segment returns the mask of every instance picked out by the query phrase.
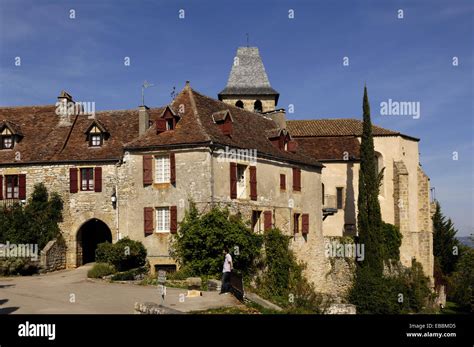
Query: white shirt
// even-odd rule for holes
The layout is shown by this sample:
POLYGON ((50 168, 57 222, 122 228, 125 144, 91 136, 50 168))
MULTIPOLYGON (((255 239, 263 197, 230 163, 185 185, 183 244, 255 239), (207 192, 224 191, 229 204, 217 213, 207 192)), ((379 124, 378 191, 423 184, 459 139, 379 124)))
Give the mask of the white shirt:
POLYGON ((225 256, 225 258, 223 268, 223 273, 226 272, 230 272, 231 270, 231 266, 232 258, 230 254, 228 252, 225 256))

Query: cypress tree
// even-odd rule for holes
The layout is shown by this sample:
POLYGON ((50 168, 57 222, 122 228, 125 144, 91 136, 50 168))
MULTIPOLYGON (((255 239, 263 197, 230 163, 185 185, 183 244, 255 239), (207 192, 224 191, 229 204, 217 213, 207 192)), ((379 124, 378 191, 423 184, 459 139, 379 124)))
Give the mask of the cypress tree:
POLYGON ((364 87, 363 108, 363 131, 361 140, 360 153, 359 187, 358 202, 358 226, 359 242, 365 246, 365 258, 361 265, 362 267, 372 271, 375 276, 382 276, 383 270, 383 261, 384 257, 383 246, 382 221, 378 198, 380 177, 376 171, 374 146, 370 113, 370 108, 366 86, 364 87))

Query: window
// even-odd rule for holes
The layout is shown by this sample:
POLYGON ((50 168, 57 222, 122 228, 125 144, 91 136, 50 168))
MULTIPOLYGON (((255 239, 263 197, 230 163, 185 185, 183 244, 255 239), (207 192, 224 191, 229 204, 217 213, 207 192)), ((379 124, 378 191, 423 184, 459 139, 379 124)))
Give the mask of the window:
POLYGON ((322 203, 323 207, 325 203, 325 187, 323 183, 322 184, 322 203))
POLYGON ((6 198, 9 199, 19 199, 19 176, 17 175, 7 175, 6 177, 5 175, 6 185, 6 198))
POLYGON ((337 209, 343 209, 343 189, 345 189, 341 187, 337 187, 336 189, 337 195, 337 209))
POLYGON ((240 108, 244 108, 244 105, 242 101, 240 100, 238 100, 235 105, 235 106, 240 108))
POLYGON ((246 166, 244 165, 237 165, 237 197, 240 198, 245 198, 247 190, 246 189, 246 166))
POLYGON ((102 135, 100 134, 91 134, 90 139, 90 146, 93 147, 100 147, 102 144, 102 135))
POLYGON ((280 189, 282 190, 286 190, 286 175, 284 174, 280 174, 280 189))
POLYGON ((295 234, 299 233, 299 223, 300 215, 299 213, 295 213, 293 216, 294 230, 293 229, 294 233, 295 234))
POLYGON ((156 209, 156 232, 158 233, 169 232, 170 230, 170 209, 167 207, 161 207, 156 209))
POLYGON ((261 224, 261 217, 262 211, 259 211, 256 210, 252 211, 252 230, 257 233, 261 232, 262 231, 261 224))
POLYGON ((260 100, 256 100, 254 104, 254 111, 257 112, 262 112, 263 108, 262 106, 262 102, 260 100))
POLYGON ((81 184, 81 191, 94 191, 94 179, 93 168, 81 168, 80 170, 81 184))
POLYGON ((12 149, 14 145, 14 136, 8 127, 4 127, 4 128, 1 133, 1 139, 0 143, 1 149, 12 149))
POLYGON ((155 182, 158 183, 169 183, 170 181, 170 159, 168 155, 164 155, 166 156, 155 156, 155 182))

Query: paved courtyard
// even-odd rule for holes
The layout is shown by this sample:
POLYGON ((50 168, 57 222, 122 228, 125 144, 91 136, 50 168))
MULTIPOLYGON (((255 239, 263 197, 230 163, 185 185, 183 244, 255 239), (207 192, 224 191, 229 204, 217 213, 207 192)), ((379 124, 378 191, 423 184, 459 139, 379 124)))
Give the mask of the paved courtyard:
MULTIPOLYGON (((28 277, 0 277, 0 314, 109 314, 134 314, 134 302, 151 302, 160 303, 161 298, 156 286, 143 286, 130 284, 108 283, 101 281, 88 279, 86 275, 92 265, 86 265, 77 269, 60 271, 47 274, 28 277)), ((180 302, 180 294, 187 294, 186 289, 167 288, 167 294, 164 302, 165 306, 184 312, 203 310, 214 308, 236 306, 240 303, 231 295, 220 295, 216 292, 203 292, 203 296, 191 298, 185 297, 184 302, 180 302)))

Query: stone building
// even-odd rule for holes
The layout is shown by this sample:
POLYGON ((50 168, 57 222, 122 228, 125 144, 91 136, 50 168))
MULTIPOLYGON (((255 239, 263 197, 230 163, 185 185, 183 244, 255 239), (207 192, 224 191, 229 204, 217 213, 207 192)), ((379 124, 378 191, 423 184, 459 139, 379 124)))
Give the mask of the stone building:
MULTIPOLYGON (((255 233, 275 226, 292 237, 291 246, 298 258, 307 263, 306 275, 315 285, 318 291, 340 295, 350 286, 351 272, 347 262, 326 258, 325 246, 329 238, 355 233, 359 147, 361 128, 358 120, 286 121, 284 109, 276 109, 279 94, 271 87, 257 48, 245 47, 238 49, 226 87, 216 100, 198 93, 188 83, 170 104, 155 109, 143 105, 134 110, 103 111, 90 114, 66 92, 61 93, 55 106, 0 107, 0 200, 5 204, 27 201, 36 183, 43 182, 50 191, 58 192, 64 199, 64 219, 60 227, 66 243, 66 267, 75 267, 94 260, 96 244, 106 241, 114 242, 125 237, 141 241, 146 247, 152 269, 176 267, 175 261, 170 254, 170 242, 192 200, 202 212, 216 205, 225 206, 249 220, 255 233), (63 106, 72 105, 73 112, 65 112, 63 106)), ((418 164, 418 139, 373 126, 380 168, 385 167, 385 177, 380 199, 384 221, 399 225, 403 234, 402 259, 406 265, 412 257, 419 258, 428 274, 432 274, 432 245, 428 179, 418 164)))

